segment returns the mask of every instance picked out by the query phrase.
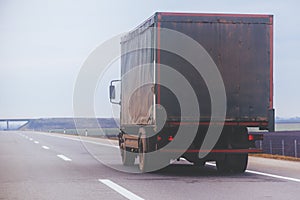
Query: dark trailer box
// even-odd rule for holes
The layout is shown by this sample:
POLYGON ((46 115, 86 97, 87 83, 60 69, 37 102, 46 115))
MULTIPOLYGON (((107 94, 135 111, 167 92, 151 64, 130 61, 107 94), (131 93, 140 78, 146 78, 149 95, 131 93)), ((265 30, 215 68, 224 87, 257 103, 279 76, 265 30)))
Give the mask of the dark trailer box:
MULTIPOLYGON (((223 79, 226 93, 227 107, 225 125, 259 127, 263 129, 272 129, 274 117, 273 98, 273 15, 225 14, 202 14, 180 13, 156 13, 135 29, 123 37, 121 43, 121 50, 123 54, 121 58, 121 73, 122 77, 121 90, 121 128, 133 125, 155 125, 157 112, 154 105, 159 104, 163 106, 167 113, 167 124, 177 123, 183 120, 187 123, 191 122, 205 125, 209 123, 211 118, 211 102, 208 89, 202 77, 187 60, 173 53, 160 49, 160 45, 165 41, 164 36, 160 34, 160 30, 167 28, 187 35, 202 45, 216 64, 223 79), (164 65, 169 66, 183 75, 190 83, 196 93, 200 109, 200 119, 192 117, 196 109, 190 106, 191 116, 182 116, 176 95, 159 83, 166 78, 173 79, 160 68, 164 65), (155 48, 142 48, 149 45, 155 48), (130 72, 130 76, 125 75, 130 72)), ((188 52, 196 56, 198 52, 188 52)), ((184 91, 179 95, 184 95, 184 91)))

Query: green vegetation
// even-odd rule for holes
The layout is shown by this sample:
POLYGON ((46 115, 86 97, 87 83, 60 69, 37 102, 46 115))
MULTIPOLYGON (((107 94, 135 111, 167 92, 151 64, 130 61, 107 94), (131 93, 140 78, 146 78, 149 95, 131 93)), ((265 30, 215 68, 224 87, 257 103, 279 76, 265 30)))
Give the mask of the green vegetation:
POLYGON ((250 156, 265 158, 277 159, 280 160, 295 161, 300 161, 300 158, 293 157, 287 156, 278 155, 266 154, 250 154, 250 156))

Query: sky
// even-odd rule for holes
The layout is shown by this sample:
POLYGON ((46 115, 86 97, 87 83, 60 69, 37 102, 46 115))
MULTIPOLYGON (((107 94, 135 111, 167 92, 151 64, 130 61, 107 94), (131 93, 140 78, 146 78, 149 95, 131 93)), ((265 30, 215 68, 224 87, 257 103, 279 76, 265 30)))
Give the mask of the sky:
MULTIPOLYGON (((274 14, 274 92, 276 116, 285 117, 291 117, 300 116, 300 94, 299 90, 300 82, 300 64, 299 53, 300 19, 298 15, 300 3, 298 0, 274 0, 270 1, 254 0, 250 1, 232 0, 212 0, 208 1, 194 0, 185 1, 167 0, 162 1, 154 0, 113 0, 107 1, 97 0, 0 0, 0 118, 29 118, 52 117, 68 117, 73 116, 73 92, 76 79, 82 65, 92 51, 103 42, 118 34, 126 32, 131 30, 157 11, 184 12, 211 13, 247 13, 274 14)), ((110 117, 112 114, 105 85, 99 87, 100 93, 96 95, 98 117, 110 117)), ((118 65, 115 64, 114 69, 107 73, 107 80, 118 78, 118 65)))

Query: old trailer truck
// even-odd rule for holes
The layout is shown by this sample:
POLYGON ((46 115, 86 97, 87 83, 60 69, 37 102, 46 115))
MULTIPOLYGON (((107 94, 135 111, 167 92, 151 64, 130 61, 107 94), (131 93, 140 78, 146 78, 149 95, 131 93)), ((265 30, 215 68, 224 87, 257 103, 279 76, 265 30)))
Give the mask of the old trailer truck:
POLYGON ((168 165, 173 160, 183 158, 197 165, 202 165, 209 161, 216 161, 217 169, 222 172, 231 172, 240 173, 245 171, 248 160, 248 154, 262 151, 254 145, 255 141, 263 139, 261 135, 248 133, 248 127, 257 127, 261 130, 274 131, 273 86, 273 15, 233 14, 170 13, 158 12, 132 31, 121 38, 121 67, 120 102, 115 102, 116 81, 112 81, 110 87, 110 102, 120 104, 120 126, 119 143, 123 165, 133 165, 136 158, 139 158, 139 167, 142 172, 154 171, 168 165), (221 80, 206 75, 213 71, 214 65, 221 80), (188 86, 193 89, 193 93, 189 93, 188 86), (222 109, 225 113, 222 119, 222 109), (181 81, 182 77, 187 82, 181 81), (212 104, 219 101, 218 105, 212 104))

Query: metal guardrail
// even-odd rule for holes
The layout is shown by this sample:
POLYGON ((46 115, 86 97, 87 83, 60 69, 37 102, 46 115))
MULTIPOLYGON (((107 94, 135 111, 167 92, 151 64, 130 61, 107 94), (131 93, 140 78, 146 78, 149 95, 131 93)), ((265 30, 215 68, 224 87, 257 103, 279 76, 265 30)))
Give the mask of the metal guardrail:
POLYGON ((269 135, 265 133, 264 139, 263 141, 259 141, 256 143, 257 147, 258 147, 263 150, 264 153, 268 154, 279 155, 295 157, 299 158, 300 156, 300 132, 295 132, 291 133, 288 132, 284 133, 278 133, 280 134, 273 133, 269 135))

